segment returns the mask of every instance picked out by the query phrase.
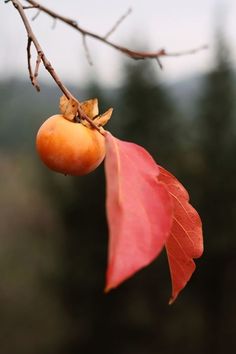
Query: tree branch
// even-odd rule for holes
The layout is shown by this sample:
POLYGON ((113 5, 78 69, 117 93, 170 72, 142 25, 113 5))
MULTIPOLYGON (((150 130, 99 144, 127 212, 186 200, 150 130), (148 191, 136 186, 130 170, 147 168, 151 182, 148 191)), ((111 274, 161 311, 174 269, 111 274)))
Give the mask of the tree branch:
MULTIPOLYGON (((56 83, 61 90, 68 99, 71 98, 78 101, 71 93, 67 88, 62 82, 44 53, 37 39, 34 34, 27 18, 25 14, 23 6, 19 0, 10 0, 18 12, 23 22, 28 36, 27 51, 27 55, 29 75, 33 86, 39 91, 39 86, 37 82, 37 79, 40 62, 42 61, 44 66, 56 83), (31 47, 32 43, 33 43, 38 55, 37 54, 37 59, 35 69, 33 74, 31 63, 31 47)), ((78 114, 79 118, 83 119, 89 122, 92 127, 101 132, 100 128, 83 112, 79 103, 78 110, 78 114)), ((35 4, 32 5, 35 6, 35 4)))
POLYGON ((167 53, 165 49, 160 49, 154 52, 138 51, 132 50, 128 48, 114 43, 108 39, 109 35, 114 32, 114 31, 123 19, 126 18, 130 11, 125 14, 116 24, 105 36, 101 36, 93 32, 87 30, 78 25, 78 23, 74 20, 63 16, 53 11, 33 0, 25 0, 33 6, 35 6, 42 11, 55 19, 57 19, 65 23, 81 33, 82 36, 87 36, 95 39, 117 50, 127 56, 131 58, 136 60, 149 59, 156 59, 160 66, 161 66, 160 62, 157 59, 161 57, 165 57, 180 56, 188 54, 194 54, 197 52, 207 48, 205 45, 198 48, 192 49, 188 51, 181 52, 175 53, 167 53))
POLYGON ((36 37, 33 32, 28 19, 24 11, 28 9, 37 8, 39 13, 41 11, 47 14, 55 20, 59 20, 74 28, 81 33, 87 57, 89 54, 86 42, 86 37, 90 37, 98 40, 128 56, 136 60, 149 58, 150 59, 156 59, 161 68, 162 66, 159 59, 160 57, 169 56, 169 57, 193 54, 199 51, 207 48, 207 46, 203 46, 183 52, 169 53, 162 49, 155 52, 135 51, 123 46, 118 45, 108 40, 109 35, 114 32, 120 23, 127 17, 130 12, 130 10, 118 20, 111 30, 103 37, 97 34, 84 29, 75 21, 69 18, 63 16, 41 5, 33 0, 26 0, 31 6, 23 6, 19 0, 5 0, 6 3, 11 1, 18 12, 22 20, 28 36, 27 49, 27 58, 29 75, 32 84, 39 92, 40 88, 37 79, 41 61, 60 89, 68 99, 72 98, 78 102, 78 117, 89 122, 91 126, 103 134, 102 130, 84 113, 78 101, 62 82, 44 53, 36 37), (32 70, 31 61, 31 51, 32 43, 37 51, 37 58, 34 71, 32 70))
POLYGON ((123 16, 121 16, 113 26, 107 33, 104 37, 105 39, 109 39, 108 38, 111 34, 115 32, 119 25, 131 14, 132 10, 130 7, 123 16))
POLYGON ((39 7, 37 6, 29 5, 31 6, 22 6, 24 10, 30 9, 34 9, 39 7))
POLYGON ((93 64, 91 56, 89 50, 86 39, 86 38, 85 34, 83 37, 82 35, 83 44, 85 52, 85 54, 89 64, 92 66, 93 64))

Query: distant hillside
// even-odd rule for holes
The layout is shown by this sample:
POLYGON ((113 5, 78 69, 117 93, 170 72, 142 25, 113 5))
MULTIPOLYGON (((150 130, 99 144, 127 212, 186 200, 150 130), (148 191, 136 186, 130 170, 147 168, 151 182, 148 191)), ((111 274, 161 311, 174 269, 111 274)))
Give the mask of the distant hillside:
MULTIPOLYGON (((11 146, 12 148, 19 147, 23 148, 30 145, 34 144, 35 135, 41 123, 48 117, 59 112, 58 104, 61 93, 56 86, 52 85, 41 84, 41 91, 38 93, 32 86, 29 81, 25 81, 13 80, 15 81, 0 82, 0 103, 1 107, 0 120, 0 146, 5 147, 11 146)), ((76 94, 76 89, 72 92, 76 94)))
MULTIPOLYGON (((55 85, 41 84, 41 92, 39 93, 33 88, 29 81, 12 80, 0 83, 0 99, 1 103, 0 126, 0 147, 11 148, 25 148, 34 145, 35 135, 41 123, 48 117, 58 112, 58 104, 61 93, 55 85)), ((166 86, 171 96, 172 96, 180 110, 185 114, 192 116, 193 103, 197 98, 201 89, 202 77, 190 77, 190 78, 166 86)), ((112 89, 102 89, 101 94, 107 99, 111 98, 113 104, 115 104, 114 97, 118 97, 120 89, 112 89)), ((80 90, 79 95, 82 100, 86 98, 90 95, 84 90, 80 90)), ((72 85, 68 85, 73 93, 77 94, 78 89, 72 85)))
POLYGON ((192 76, 190 77, 180 81, 175 82, 167 86, 167 87, 180 110, 185 114, 193 117, 193 113, 194 105, 197 101, 202 90, 204 84, 203 79, 204 81, 204 76, 192 76))

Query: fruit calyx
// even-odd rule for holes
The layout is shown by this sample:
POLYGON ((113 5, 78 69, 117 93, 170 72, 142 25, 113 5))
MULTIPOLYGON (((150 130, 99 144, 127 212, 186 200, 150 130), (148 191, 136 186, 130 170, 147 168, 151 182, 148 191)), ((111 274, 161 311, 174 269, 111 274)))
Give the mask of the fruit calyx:
POLYGON ((59 105, 60 111, 64 118, 71 121, 78 122, 79 117, 79 122, 88 128, 93 128, 90 123, 90 122, 78 116, 79 109, 88 117, 90 118, 99 131, 103 134, 103 130, 102 128, 108 121, 111 117, 114 108, 110 108, 104 113, 99 115, 98 100, 97 98, 90 99, 85 101, 81 102, 73 98, 67 98, 64 94, 60 99, 60 103, 59 105))

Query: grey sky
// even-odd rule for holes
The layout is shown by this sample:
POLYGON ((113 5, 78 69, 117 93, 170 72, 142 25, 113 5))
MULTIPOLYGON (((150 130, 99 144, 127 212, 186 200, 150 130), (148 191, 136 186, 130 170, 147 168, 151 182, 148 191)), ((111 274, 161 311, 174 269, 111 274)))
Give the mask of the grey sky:
MULTIPOLYGON (((167 80, 175 80, 182 77, 207 70, 211 62, 212 50, 214 39, 214 28, 216 21, 218 4, 218 12, 224 13, 223 18, 227 37, 234 57, 236 52, 236 0, 230 0, 108 0, 93 1, 89 0, 40 0, 40 2, 62 14, 78 21, 81 26, 101 34, 105 34, 122 14, 130 7, 134 9, 132 13, 112 36, 111 39, 117 43, 127 45, 131 48, 140 43, 139 49, 148 48, 152 51, 162 47, 171 52, 179 51, 197 47, 203 44, 210 44, 210 49, 194 55, 178 58, 168 58, 163 60, 164 68, 163 78, 167 80)), ((106 83, 117 83, 122 76, 122 71, 120 65, 121 54, 93 40, 88 41, 89 46, 94 65, 90 67, 85 57, 80 34, 58 21, 56 27, 52 30, 53 21, 47 15, 42 14, 32 23, 33 28, 47 56, 63 80, 70 80, 79 84, 88 77, 93 75, 100 78, 106 83)), ((26 37, 24 29, 18 14, 10 3, 6 4, 1 0, 0 5, 0 80, 6 76, 22 75, 27 76, 26 53, 26 37)), ((41 67, 40 78, 49 78, 47 73, 41 67)), ((29 17, 33 16, 37 10, 28 10, 29 17)))

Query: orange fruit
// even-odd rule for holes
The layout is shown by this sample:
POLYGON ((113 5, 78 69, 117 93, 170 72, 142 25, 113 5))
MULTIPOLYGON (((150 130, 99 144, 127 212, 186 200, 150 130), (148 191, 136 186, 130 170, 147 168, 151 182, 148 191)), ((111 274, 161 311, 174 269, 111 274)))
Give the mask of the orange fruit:
POLYGON ((36 147, 41 160, 51 169, 60 173, 78 176, 87 174, 97 168, 99 164, 103 161, 105 154, 105 139, 97 130, 86 127, 80 123, 70 121, 64 118, 63 115, 58 114, 51 117, 46 120, 39 129, 36 139, 36 147))

